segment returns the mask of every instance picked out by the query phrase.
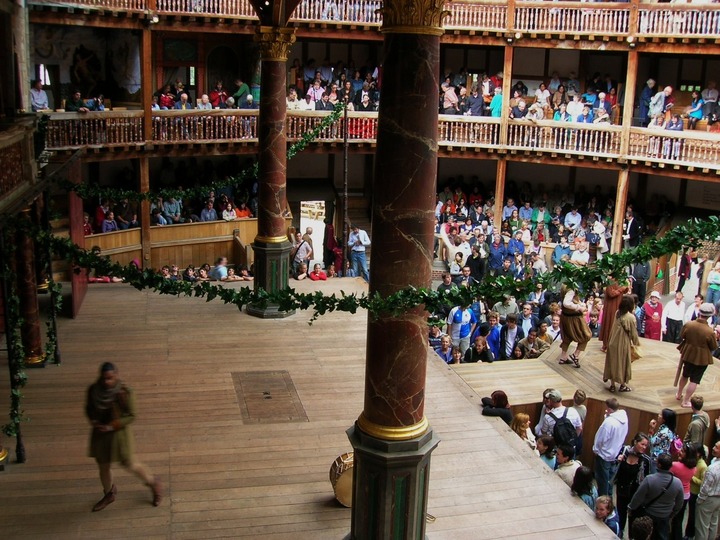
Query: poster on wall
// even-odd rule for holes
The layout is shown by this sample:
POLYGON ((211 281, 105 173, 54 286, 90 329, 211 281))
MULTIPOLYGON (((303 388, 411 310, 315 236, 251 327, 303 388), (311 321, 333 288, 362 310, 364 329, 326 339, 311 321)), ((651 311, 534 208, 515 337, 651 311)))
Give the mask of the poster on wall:
POLYGON ((720 206, 720 183, 714 182, 688 182, 686 196, 686 206, 711 210, 717 210, 720 206))

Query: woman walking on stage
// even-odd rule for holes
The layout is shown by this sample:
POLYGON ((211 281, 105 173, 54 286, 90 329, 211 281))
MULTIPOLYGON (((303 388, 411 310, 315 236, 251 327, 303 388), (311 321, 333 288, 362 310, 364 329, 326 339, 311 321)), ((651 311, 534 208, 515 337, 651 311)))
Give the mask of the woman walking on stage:
POLYGON ((638 346, 639 342, 636 319, 633 313, 634 307, 634 298, 629 295, 623 295, 609 337, 603 377, 604 382, 610 381, 609 392, 616 392, 615 381, 620 383, 619 392, 628 392, 632 389, 626 384, 632 379, 632 345, 638 346))
POLYGON ((623 295, 629 293, 629 287, 625 284, 620 284, 611 276, 611 281, 606 287, 604 293, 604 306, 602 322, 599 338, 602 342, 601 352, 606 352, 611 333, 615 319, 615 314, 619 307, 623 295))
POLYGON ((144 465, 134 460, 133 453, 134 442, 130 426, 135 418, 134 402, 132 390, 119 380, 117 368, 111 362, 106 362, 101 365, 100 375, 97 381, 89 387, 87 395, 86 413, 92 425, 89 456, 96 459, 104 492, 103 498, 94 505, 92 512, 100 511, 116 500, 117 489, 113 482, 111 467, 112 462, 120 462, 122 466, 140 478, 152 491, 154 506, 159 506, 162 498, 162 489, 159 477, 153 477, 144 465))

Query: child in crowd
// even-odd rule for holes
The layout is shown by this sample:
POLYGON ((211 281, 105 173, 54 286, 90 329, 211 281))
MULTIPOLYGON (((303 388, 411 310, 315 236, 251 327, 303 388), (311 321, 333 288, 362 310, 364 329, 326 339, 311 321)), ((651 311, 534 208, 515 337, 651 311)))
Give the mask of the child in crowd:
POLYGON ((610 529, 617 537, 621 537, 621 533, 618 516, 613 504, 611 497, 604 495, 597 498, 595 502, 595 512, 596 518, 600 520, 610 528, 610 529))
POLYGON ((537 450, 540 455, 540 459, 552 470, 554 470, 556 465, 555 444, 553 437, 549 436, 541 436, 536 441, 537 450))
MULTIPOLYGON (((587 409, 585 405, 586 398, 586 394, 583 390, 579 389, 574 393, 573 399, 573 407, 577 412, 581 420, 583 425, 587 414, 587 409)), ((578 455, 582 452, 583 442, 582 437, 577 437, 575 451, 576 449, 576 455, 578 455)))
POLYGON ((598 338, 600 333, 599 314, 597 311, 593 311, 590 315, 590 320, 588 324, 592 334, 592 337, 598 338))

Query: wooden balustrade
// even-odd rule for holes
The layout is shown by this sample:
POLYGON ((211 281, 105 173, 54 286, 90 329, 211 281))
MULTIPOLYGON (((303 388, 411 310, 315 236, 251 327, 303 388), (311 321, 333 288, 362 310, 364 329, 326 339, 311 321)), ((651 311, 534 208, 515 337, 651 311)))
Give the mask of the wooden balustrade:
POLYGON ((720 166, 720 135, 691 131, 681 131, 656 130, 645 128, 631 128, 628 155, 629 159, 667 163, 716 169, 720 166))
MULTIPOLYGON (((438 115, 438 144, 442 147, 506 148, 517 150, 616 158, 620 158, 621 126, 544 121, 537 122, 508 120, 508 141, 500 141, 501 123, 500 118, 438 115)), ((257 143, 258 111, 232 110, 192 111, 153 111, 153 128, 151 139, 154 144, 240 142, 257 143)), ((112 146, 144 143, 142 132, 142 111, 131 112, 51 113, 47 134, 47 149, 54 150, 93 146, 112 146)), ((631 128, 628 159, 645 159, 720 170, 720 135, 697 131, 676 132, 631 128)), ((377 135, 378 113, 349 112, 348 117, 348 140, 350 144, 375 144, 377 135)), ((292 111, 286 115, 286 132, 288 141, 294 142, 318 127, 330 112, 292 111)), ((335 123, 324 128, 313 141, 317 143, 343 143, 345 119, 341 116, 335 123)))
POLYGON ((619 155, 622 130, 621 126, 602 126, 564 122, 546 121, 535 122, 510 120, 508 127, 508 147, 520 149, 556 153, 591 155, 617 158, 619 155))
POLYGON ((20 125, 9 127, 5 126, 4 130, 0 132, 0 210, 4 204, 21 186, 30 187, 30 183, 34 180, 34 169, 27 165, 33 161, 33 125, 20 125))
POLYGON ((70 148, 86 146, 114 146, 144 143, 143 128, 142 122, 143 118, 143 111, 125 111, 121 112, 105 111, 103 112, 71 113, 51 113, 47 128, 47 137, 46 148, 51 149, 70 148))
POLYGON ((54 7, 63 6, 61 7, 104 9, 112 11, 117 11, 140 12, 148 9, 148 0, 30 0, 26 3, 30 5, 45 5, 54 7))
POLYGON ((337 24, 358 24, 374 26, 380 26, 382 18, 378 11, 381 6, 381 0, 304 0, 298 5, 293 14, 292 20, 299 21, 331 21, 337 24))
MULTIPOLYGON (((246 0, 156 0, 157 4, 157 12, 161 14, 176 14, 199 15, 224 16, 240 18, 256 19, 257 17, 250 3, 246 0)), ((145 0, 137 0, 144 2, 145 0)))
POLYGON ((473 147, 493 147, 499 145, 500 127, 500 119, 488 117, 456 116, 452 115, 439 115, 438 145, 458 146, 457 145, 473 147))
POLYGON ((472 28, 500 32, 504 32, 508 30, 508 6, 506 2, 499 2, 493 1, 481 3, 463 1, 461 2, 449 2, 445 8, 451 13, 445 20, 444 24, 445 28, 452 29, 465 29, 472 28))
POLYGON ((199 141, 206 142, 249 139, 257 141, 257 128, 258 110, 229 110, 217 109, 206 111, 193 110, 189 111, 153 111, 153 123, 152 141, 159 143, 175 143, 185 141, 199 141))
MULTIPOLYGON (((447 2, 446 9, 450 12, 444 23, 446 29, 475 31, 535 33, 565 33, 577 35, 609 36, 686 37, 720 37, 720 10, 713 5, 646 4, 637 2, 611 3, 565 2, 533 2, 515 1, 514 8, 499 0, 479 3, 467 0, 447 2), (638 7, 638 28, 631 27, 631 9, 637 3, 638 7), (513 10, 514 17, 509 16, 508 9, 513 10)), ((292 22, 320 22, 345 25, 381 26, 382 18, 379 12, 382 0, 303 0, 293 12, 292 22)), ((248 0, 156 0, 156 13, 166 15, 202 15, 216 17, 258 20, 248 0)), ((149 0, 29 0, 28 4, 103 9, 118 11, 143 11, 151 9, 149 0)))
POLYGON ((629 32, 630 4, 626 3, 590 4, 582 2, 543 2, 537 3, 519 2, 516 6, 514 30, 531 33, 547 33, 558 32, 582 35, 624 35, 629 32))
POLYGON ((666 4, 651 5, 641 4, 639 8, 637 33, 642 36, 655 37, 693 37, 712 38, 720 36, 720 9, 714 6, 666 4))

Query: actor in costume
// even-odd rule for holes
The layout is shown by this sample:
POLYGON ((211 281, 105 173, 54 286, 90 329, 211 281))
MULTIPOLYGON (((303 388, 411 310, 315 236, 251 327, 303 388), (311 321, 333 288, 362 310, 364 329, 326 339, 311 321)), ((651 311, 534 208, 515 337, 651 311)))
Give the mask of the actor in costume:
POLYGON ((705 303, 700 307, 697 319, 684 325, 681 332, 681 343, 678 347, 681 357, 676 376, 675 383, 678 387, 676 395, 677 400, 682 400, 681 407, 691 408, 690 400, 708 365, 713 364, 713 352, 719 347, 714 331, 706 322, 716 313, 713 304, 705 303))
POLYGON ((162 497, 162 489, 159 477, 153 477, 145 466, 134 460, 133 453, 134 442, 130 426, 135 418, 134 404, 132 391, 119 378, 117 368, 111 362, 106 362, 101 365, 100 375, 97 381, 88 388, 86 414, 92 425, 89 456, 96 459, 104 492, 103 498, 94 505, 93 512, 100 511, 116 500, 117 489, 113 482, 111 467, 112 462, 120 462, 122 466, 142 480, 152 491, 154 507, 160 505, 162 497))

